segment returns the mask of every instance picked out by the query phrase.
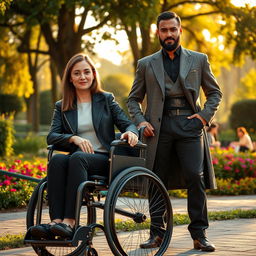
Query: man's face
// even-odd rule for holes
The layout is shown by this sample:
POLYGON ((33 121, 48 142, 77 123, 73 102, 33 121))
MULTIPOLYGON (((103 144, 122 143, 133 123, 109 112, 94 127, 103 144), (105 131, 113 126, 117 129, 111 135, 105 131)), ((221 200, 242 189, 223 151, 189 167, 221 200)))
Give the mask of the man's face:
POLYGON ((180 44, 180 36, 182 32, 182 29, 178 22, 174 17, 173 19, 165 20, 161 20, 158 27, 157 32, 157 34, 159 38, 160 43, 163 48, 168 51, 172 51, 176 49, 180 44))

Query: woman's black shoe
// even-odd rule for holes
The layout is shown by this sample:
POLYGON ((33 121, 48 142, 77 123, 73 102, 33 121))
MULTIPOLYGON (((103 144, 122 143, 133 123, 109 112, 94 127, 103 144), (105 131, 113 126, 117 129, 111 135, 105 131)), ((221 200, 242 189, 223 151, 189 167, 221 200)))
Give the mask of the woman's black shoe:
POLYGON ((50 227, 50 231, 56 236, 60 236, 62 238, 72 238, 74 233, 74 229, 69 225, 63 223, 60 223, 56 224, 50 227))
POLYGON ((50 230, 51 225, 47 224, 38 224, 40 225, 32 226, 30 229, 30 231, 32 238, 37 239, 44 239, 49 240, 54 239, 54 236, 50 230))

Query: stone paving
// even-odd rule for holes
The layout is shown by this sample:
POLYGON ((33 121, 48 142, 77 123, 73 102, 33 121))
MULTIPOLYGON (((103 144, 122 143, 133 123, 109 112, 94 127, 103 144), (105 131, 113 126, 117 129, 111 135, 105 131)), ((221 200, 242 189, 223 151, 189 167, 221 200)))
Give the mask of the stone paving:
MULTIPOLYGON (((207 232, 209 239, 213 242, 217 248, 215 252, 209 253, 192 249, 192 241, 187 230, 187 225, 174 226, 173 236, 168 251, 163 255, 170 256, 192 255, 239 256, 256 256, 256 219, 234 219, 236 220, 216 221, 211 221, 210 226, 207 232)), ((210 196, 208 199, 208 211, 239 209, 256 209, 256 195, 254 196, 240 196, 220 197, 210 196)), ((25 212, 17 212, 15 213, 0 213, 0 225, 1 227, 0 236, 8 233, 12 234, 25 232, 25 212)), ((112 256, 105 237, 103 234, 98 234, 93 241, 94 245, 98 252, 99 256, 112 256)), ((25 256, 36 255, 30 247, 26 247, 24 248, 0 251, 0 255, 6 255, 25 256)), ((171 199, 174 213, 186 213, 186 199, 171 199)))

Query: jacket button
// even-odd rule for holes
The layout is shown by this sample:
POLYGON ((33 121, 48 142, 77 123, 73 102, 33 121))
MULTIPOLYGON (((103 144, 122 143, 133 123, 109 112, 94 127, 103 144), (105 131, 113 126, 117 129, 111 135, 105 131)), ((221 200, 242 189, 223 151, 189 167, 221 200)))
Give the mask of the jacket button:
POLYGON ((161 118, 158 118, 158 121, 161 122, 161 118))

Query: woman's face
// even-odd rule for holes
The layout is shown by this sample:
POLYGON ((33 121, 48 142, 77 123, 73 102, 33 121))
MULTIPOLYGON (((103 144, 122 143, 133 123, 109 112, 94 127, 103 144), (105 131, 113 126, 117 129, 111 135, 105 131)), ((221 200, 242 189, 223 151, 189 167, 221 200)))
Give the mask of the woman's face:
POLYGON ((237 135, 239 138, 243 137, 244 133, 240 130, 237 131, 237 135))
POLYGON ((91 66, 84 60, 79 62, 74 65, 71 71, 71 76, 70 80, 73 84, 75 88, 77 91, 82 90, 86 90, 90 89, 91 86, 94 79, 94 75, 91 66))

